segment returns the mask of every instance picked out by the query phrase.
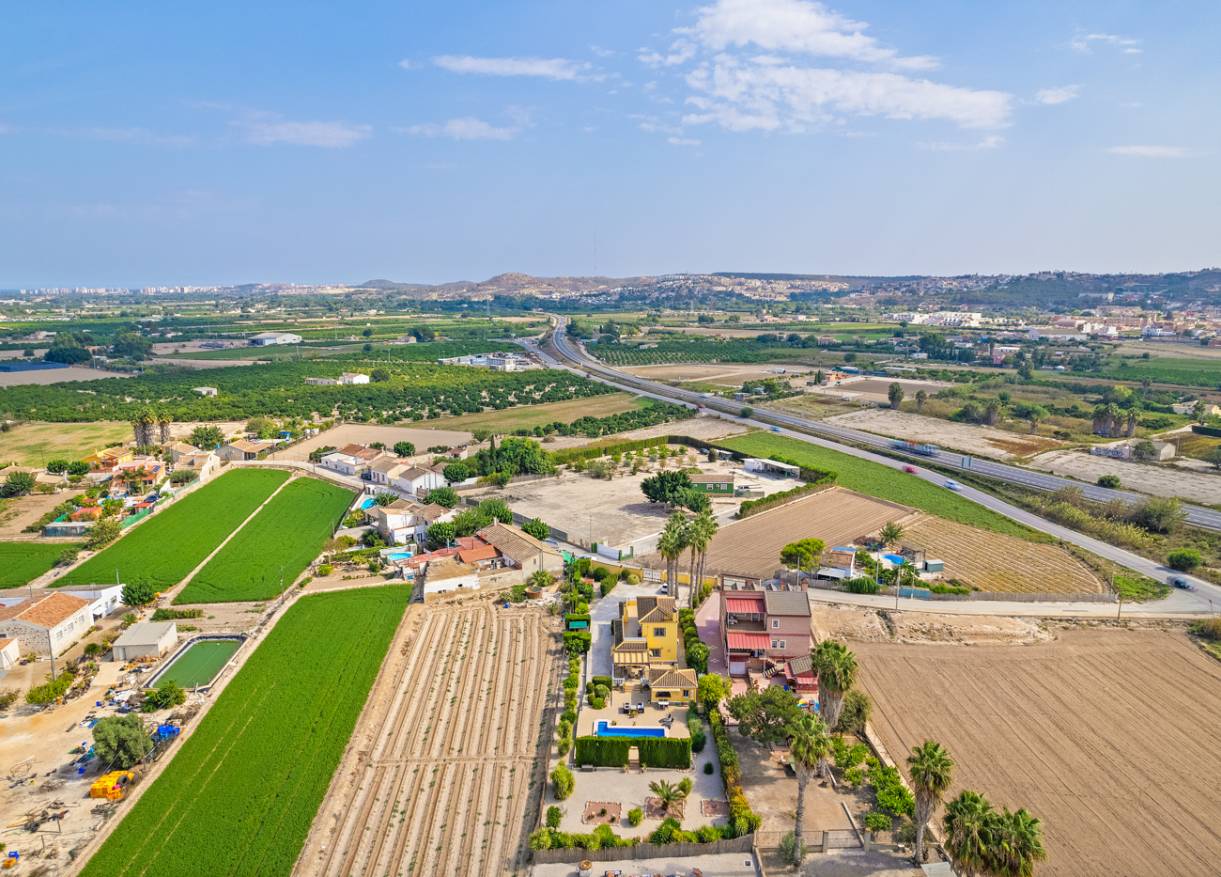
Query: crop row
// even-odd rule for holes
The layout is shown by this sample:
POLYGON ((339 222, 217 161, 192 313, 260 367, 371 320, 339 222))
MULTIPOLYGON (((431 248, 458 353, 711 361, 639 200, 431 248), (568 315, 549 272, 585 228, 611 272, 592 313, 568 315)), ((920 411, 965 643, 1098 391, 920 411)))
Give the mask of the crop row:
POLYGON ((65 544, 26 542, 0 543, 0 590, 22 586, 49 570, 63 552, 67 549, 74 547, 65 544))
POLYGON ((299 478, 288 484, 204 566, 176 598, 175 603, 227 602, 268 599, 277 595, 294 580, 321 551, 353 499, 353 491, 311 478, 299 478))
POLYGON ((212 551, 288 478, 288 473, 280 471, 244 469, 230 472, 157 513, 58 581, 56 585, 146 581, 160 591, 177 583, 208 556, 212 551))
POLYGON ((383 587, 306 596, 292 606, 246 663, 163 772, 145 792, 82 872, 87 877, 123 877, 127 875, 289 875, 348 741, 411 593, 406 587, 383 587))

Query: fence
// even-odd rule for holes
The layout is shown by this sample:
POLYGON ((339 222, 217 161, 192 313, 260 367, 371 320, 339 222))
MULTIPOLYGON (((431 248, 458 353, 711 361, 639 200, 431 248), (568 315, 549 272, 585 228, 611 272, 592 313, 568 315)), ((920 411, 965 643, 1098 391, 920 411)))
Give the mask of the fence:
POLYGON ((658 858, 680 858, 729 853, 749 853, 753 850, 755 835, 749 834, 735 838, 718 840, 706 843, 691 843, 655 844, 646 842, 620 847, 615 847, 592 850, 569 848, 533 851, 533 861, 537 864, 570 863, 586 860, 596 862, 658 858))
MULTIPOLYGON (((803 841, 810 852, 825 852, 844 849, 861 849, 863 845, 860 836, 852 829, 812 831, 807 829, 803 834, 803 841)), ((783 838, 792 831, 760 831, 755 834, 758 850, 769 853, 779 849, 783 838)))
MULTIPOLYGON (((918 599, 931 601, 1034 602, 1059 602, 1116 603, 1118 598, 1114 593, 1096 594, 1071 594, 1047 592, 990 592, 974 591, 969 594, 939 594, 926 589, 902 587, 899 596, 906 599, 918 599)), ((843 593, 851 593, 848 589, 828 580, 812 579, 811 586, 818 590, 835 591, 843 593)), ((895 596, 894 587, 887 586, 881 588, 875 593, 879 596, 895 596)))

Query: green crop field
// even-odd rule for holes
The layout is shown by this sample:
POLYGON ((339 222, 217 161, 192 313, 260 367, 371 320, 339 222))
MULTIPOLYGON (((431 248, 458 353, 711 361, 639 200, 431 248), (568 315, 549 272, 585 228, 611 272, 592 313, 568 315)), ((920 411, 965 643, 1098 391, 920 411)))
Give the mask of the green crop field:
POLYGON ((1111 358, 1095 375, 1128 381, 1149 380, 1153 382, 1212 389, 1221 387, 1221 362, 1215 359, 1187 357, 1157 357, 1149 359, 1129 358, 1111 358))
POLYGON ((792 460, 801 465, 835 472, 837 484, 853 490, 923 510, 948 519, 1033 541, 1045 541, 1045 537, 999 514, 974 503, 942 487, 880 464, 799 440, 764 432, 755 432, 723 440, 717 443, 758 457, 775 455, 792 460))
POLYGON ((127 875, 289 875, 348 741, 411 594, 407 587, 383 587, 305 596, 292 606, 237 674, 161 774, 146 790, 83 870, 85 877, 123 877, 127 875))
POLYGON ((23 586, 50 569, 60 555, 67 549, 79 546, 62 543, 8 542, 0 542, 0 590, 23 586))
POLYGON ((355 497, 351 490, 312 478, 299 478, 287 485, 205 565, 176 598, 174 603, 201 603, 263 600, 276 596, 298 576, 318 555, 355 497))
POLYGON ((243 469, 230 472, 160 511, 56 582, 55 585, 147 581, 162 591, 176 584, 200 563, 236 528, 289 477, 287 472, 268 469, 243 469))

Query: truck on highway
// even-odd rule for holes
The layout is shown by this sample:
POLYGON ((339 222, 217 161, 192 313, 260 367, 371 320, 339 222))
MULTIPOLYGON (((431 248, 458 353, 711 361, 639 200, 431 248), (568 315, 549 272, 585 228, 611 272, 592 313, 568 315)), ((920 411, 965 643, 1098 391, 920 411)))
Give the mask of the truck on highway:
POLYGON ((938 446, 927 443, 920 443, 904 440, 895 440, 892 444, 894 448, 904 451, 930 457, 935 456, 938 452, 938 446))

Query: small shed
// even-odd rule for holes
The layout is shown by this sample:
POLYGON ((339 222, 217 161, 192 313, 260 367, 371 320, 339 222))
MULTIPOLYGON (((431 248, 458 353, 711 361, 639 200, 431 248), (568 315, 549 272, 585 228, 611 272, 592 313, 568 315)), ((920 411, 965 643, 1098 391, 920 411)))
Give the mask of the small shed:
POLYGON ((113 645, 113 660, 118 661, 128 661, 146 658, 158 658, 174 646, 177 640, 177 627, 174 621, 137 623, 128 628, 113 645))

